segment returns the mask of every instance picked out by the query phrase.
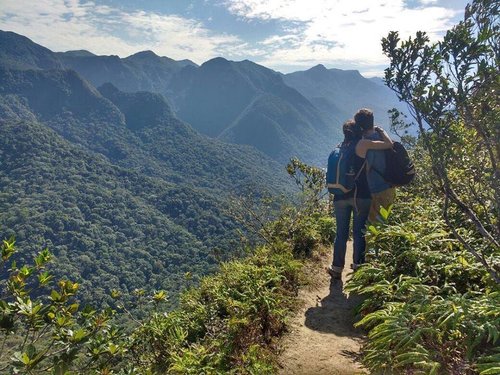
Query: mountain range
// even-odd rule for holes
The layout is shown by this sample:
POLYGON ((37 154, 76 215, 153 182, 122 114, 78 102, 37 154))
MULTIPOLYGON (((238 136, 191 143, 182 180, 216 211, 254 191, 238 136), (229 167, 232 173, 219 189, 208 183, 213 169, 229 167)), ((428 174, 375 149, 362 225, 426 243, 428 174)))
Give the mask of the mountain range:
POLYGON ((2 32, 0 46, 7 45, 0 60, 0 66, 27 69, 69 68, 75 71, 96 88, 108 82, 125 92, 148 91, 163 94, 178 118, 185 121, 202 134, 228 142, 253 146, 282 164, 294 155, 312 164, 323 165, 326 153, 343 138, 340 130, 343 122, 352 116, 358 108, 367 107, 374 110, 377 123, 389 127, 387 110, 394 107, 403 109, 394 94, 378 80, 364 78, 358 71, 346 71, 338 69, 327 69, 322 64, 305 71, 282 74, 247 60, 238 62, 230 61, 220 57, 208 61, 199 66, 188 60, 176 61, 167 57, 161 57, 150 51, 143 51, 125 58, 114 56, 98 56, 83 50, 55 53, 32 42, 28 39, 14 33, 2 32), (8 46, 22 45, 13 52, 8 46))
POLYGON ((295 155, 307 162, 322 166, 330 149, 341 139, 340 125, 358 107, 368 105, 380 112, 394 100, 389 90, 357 73, 316 67, 306 71, 284 75, 247 60, 238 62, 215 58, 199 66, 188 60, 177 61, 146 51, 124 58, 116 56, 98 56, 83 50, 55 53, 18 34, 0 31, 0 196, 0 237, 15 235, 19 246, 25 250, 19 257, 28 257, 47 245, 56 255, 58 273, 83 283, 83 299, 107 302, 109 289, 164 288, 176 295, 185 283, 184 274, 202 275, 214 269, 218 263, 213 251, 228 257, 239 248, 242 228, 230 214, 230 200, 241 194, 293 196, 295 189, 285 175, 285 163, 295 155))

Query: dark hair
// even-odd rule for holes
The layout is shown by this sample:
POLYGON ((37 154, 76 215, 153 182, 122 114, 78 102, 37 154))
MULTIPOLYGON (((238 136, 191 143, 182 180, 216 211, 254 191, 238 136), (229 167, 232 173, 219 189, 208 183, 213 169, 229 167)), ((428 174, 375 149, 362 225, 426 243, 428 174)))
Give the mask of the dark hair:
POLYGON ((350 142, 357 139, 361 138, 362 134, 362 131, 360 127, 356 125, 355 121, 351 119, 349 119, 344 123, 342 128, 344 136, 344 142, 350 142))
POLYGON ((357 126, 358 126, 364 131, 368 130, 373 129, 374 125, 374 119, 373 112, 372 110, 365 108, 361 108, 363 109, 358 110, 354 117, 355 122, 357 126))

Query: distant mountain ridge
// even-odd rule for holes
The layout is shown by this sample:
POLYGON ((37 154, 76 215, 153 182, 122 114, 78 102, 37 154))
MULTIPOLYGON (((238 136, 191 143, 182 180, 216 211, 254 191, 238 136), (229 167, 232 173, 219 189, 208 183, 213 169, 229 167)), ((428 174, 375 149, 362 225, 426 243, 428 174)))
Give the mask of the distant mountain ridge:
POLYGON ((15 69, 62 69, 63 65, 54 53, 48 49, 33 42, 26 37, 12 32, 0 31, 0 68, 15 69))
MULTIPOLYGON (((199 66, 188 60, 176 61, 167 57, 161 57, 150 51, 143 51, 124 58, 116 56, 97 56, 87 51, 79 50, 57 53, 52 53, 23 37, 18 35, 18 43, 31 45, 25 50, 34 52, 43 51, 44 61, 75 70, 96 88, 108 82, 124 92, 150 91, 164 95, 175 114, 203 134, 232 143, 251 145, 283 164, 293 155, 307 162, 319 165, 324 164, 325 154, 342 139, 341 124, 361 107, 373 108, 378 123, 388 127, 387 110, 400 104, 390 90, 352 70, 328 69, 321 64, 303 72, 282 74, 247 60, 238 62, 230 61, 220 57, 208 61, 199 66)), ((37 64, 40 59, 30 58, 27 51, 24 66, 45 69, 37 64)), ((16 34, 0 32, 0 41, 13 39, 16 34)))
POLYGON ((330 124, 331 119, 322 116, 312 104, 296 90, 286 85, 280 74, 250 61, 233 62, 222 58, 216 58, 206 62, 194 71, 182 98, 173 98, 178 108, 178 115, 203 133, 229 142, 252 145, 284 164, 291 156, 297 156, 307 161, 319 162, 321 152, 325 154, 330 146, 329 139, 340 136, 330 124))
POLYGON ((382 79, 366 79, 356 70, 328 69, 320 64, 305 71, 300 71, 284 75, 284 82, 288 85, 295 88, 318 108, 326 113, 341 119, 346 120, 353 117, 354 113, 360 108, 371 108, 374 112, 376 123, 389 128, 388 110, 394 108, 404 109, 394 93, 384 86, 382 79))
POLYGON ((117 56, 100 56, 80 51, 72 51, 56 54, 63 66, 70 68, 76 71, 96 87, 108 82, 112 83, 118 88, 123 91, 131 92, 140 91, 151 91, 165 94, 172 76, 184 67, 190 65, 195 66, 197 65, 188 60, 176 61, 167 57, 161 57, 155 54, 151 51, 145 51, 139 52, 123 59, 117 56))
POLYGON ((174 61, 164 57, 160 57, 148 50, 122 59, 112 56, 89 57, 75 56, 68 57, 61 55, 63 64, 74 69, 97 86, 109 81, 121 90, 129 92, 146 90, 161 93, 167 98, 179 117, 202 133, 228 142, 251 145, 284 164, 291 156, 297 156, 309 161, 320 162, 319 152, 326 153, 331 144, 330 139, 340 137, 338 130, 330 126, 332 118, 319 113, 310 102, 294 89, 284 84, 282 76, 278 73, 250 61, 233 62, 220 57, 207 61, 199 67, 188 61, 174 61), (250 112, 255 110, 254 102, 260 97, 267 97, 289 107, 288 112, 293 117, 289 123, 283 123, 271 113, 252 116, 250 112), (263 115, 272 119, 272 125, 268 120, 255 125, 244 120, 262 118, 263 115), (295 124, 302 124, 300 128, 295 124))

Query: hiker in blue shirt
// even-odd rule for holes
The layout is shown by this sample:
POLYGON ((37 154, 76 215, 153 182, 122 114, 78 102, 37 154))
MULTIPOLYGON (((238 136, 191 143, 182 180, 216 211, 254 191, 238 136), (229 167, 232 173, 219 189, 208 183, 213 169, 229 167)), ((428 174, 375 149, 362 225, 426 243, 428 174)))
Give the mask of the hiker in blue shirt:
MULTIPOLYGON (((327 269, 328 272, 333 279, 341 279, 342 272, 345 264, 345 256, 347 243, 349 236, 351 213, 353 216, 353 263, 351 267, 354 270, 365 262, 365 250, 366 246, 365 237, 365 226, 371 203, 371 196, 367 180, 366 173, 361 170, 365 168, 365 163, 364 159, 356 155, 353 164, 358 177, 355 181, 355 188, 344 194, 334 194, 334 209, 336 221, 336 235, 334 243, 334 250, 332 266, 327 269)), ((389 143, 385 140, 362 140, 362 129, 352 120, 348 120, 343 126, 344 140, 342 145, 348 146, 351 142, 357 143, 356 150, 360 144, 362 150, 377 149, 386 149, 391 147, 391 143, 389 143)))
MULTIPOLYGON (((395 197, 395 188, 382 177, 385 171, 385 154, 379 150, 363 147, 364 142, 360 142, 356 147, 356 155, 366 160, 367 163, 366 168, 367 180, 372 199, 368 221, 374 224, 379 218, 380 207, 387 209, 393 204, 395 197)), ((392 146, 392 141, 386 132, 381 128, 374 126, 374 120, 373 111, 362 107, 354 116, 356 124, 363 130, 363 139, 368 142, 375 141, 382 141, 387 143, 392 146)))

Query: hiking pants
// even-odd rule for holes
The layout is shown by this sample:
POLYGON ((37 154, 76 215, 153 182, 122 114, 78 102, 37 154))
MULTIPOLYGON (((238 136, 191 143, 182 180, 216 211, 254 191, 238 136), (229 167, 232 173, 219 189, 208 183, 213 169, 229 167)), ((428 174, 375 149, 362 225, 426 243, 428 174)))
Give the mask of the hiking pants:
POLYGON ((366 246, 365 235, 365 225, 367 220, 371 202, 371 199, 359 199, 350 198, 334 201, 334 210, 335 214, 337 231, 334 243, 334 249, 332 269, 340 273, 345 265, 345 257, 347 242, 349 238, 349 233, 351 218, 351 214, 353 214, 353 264, 354 268, 358 265, 365 263, 365 250, 366 246))

